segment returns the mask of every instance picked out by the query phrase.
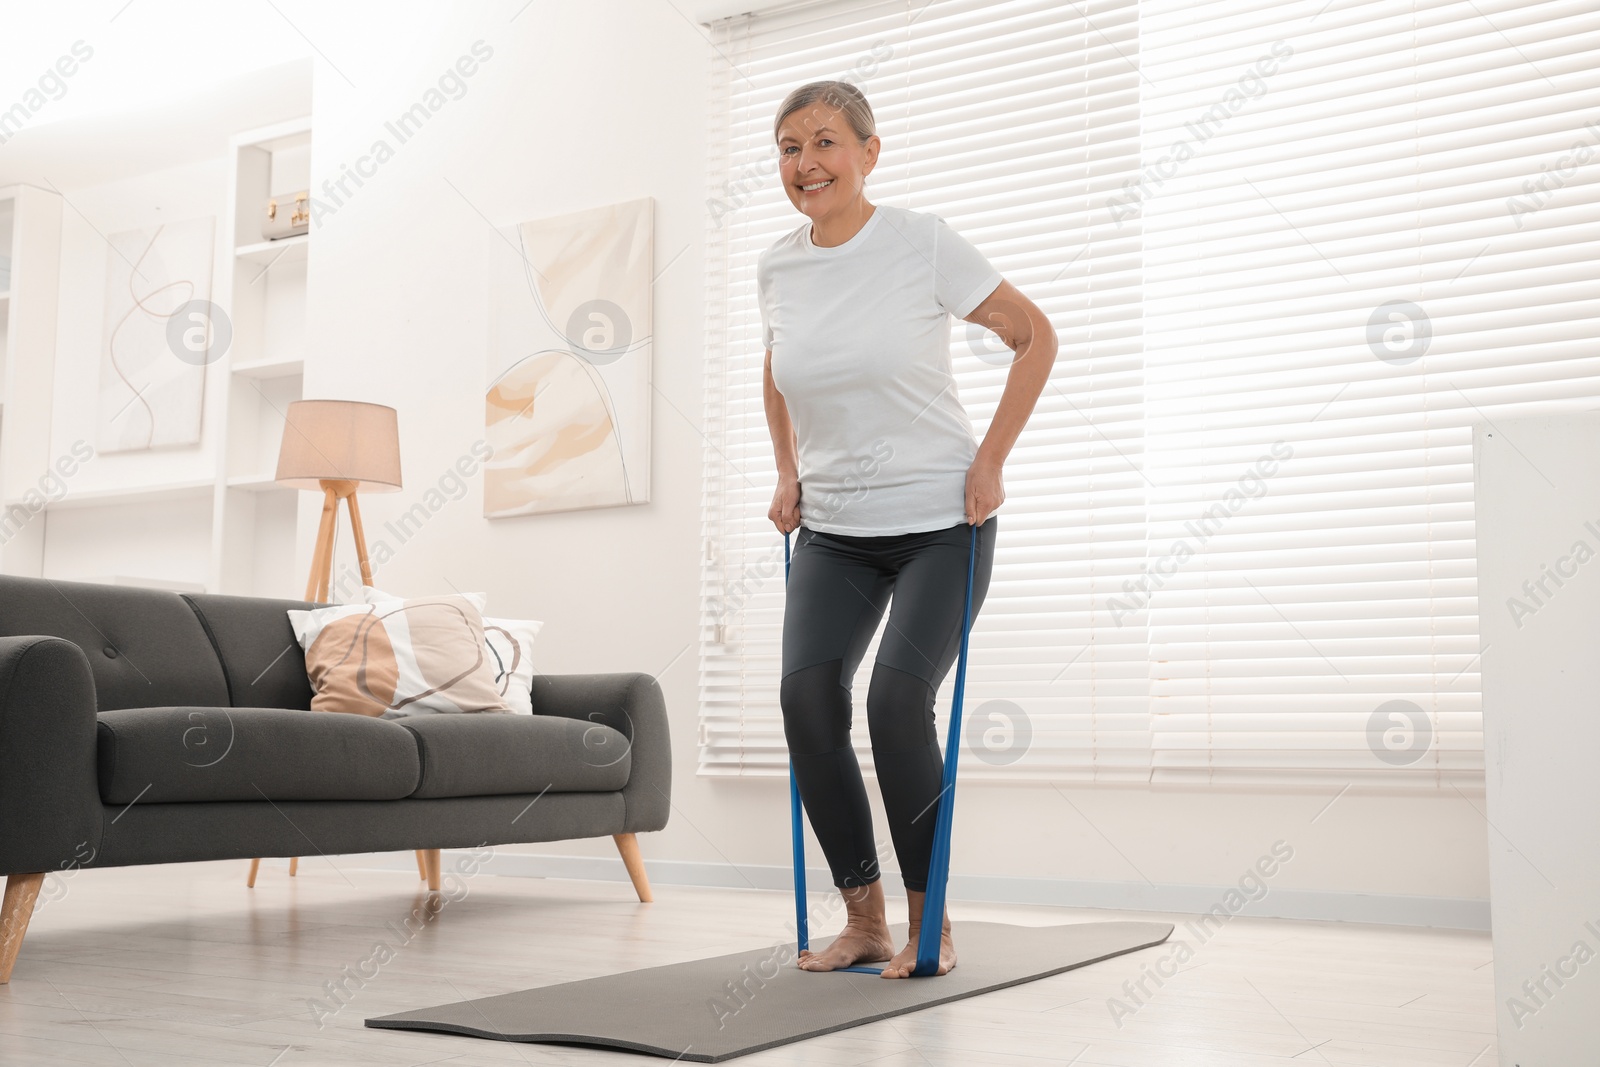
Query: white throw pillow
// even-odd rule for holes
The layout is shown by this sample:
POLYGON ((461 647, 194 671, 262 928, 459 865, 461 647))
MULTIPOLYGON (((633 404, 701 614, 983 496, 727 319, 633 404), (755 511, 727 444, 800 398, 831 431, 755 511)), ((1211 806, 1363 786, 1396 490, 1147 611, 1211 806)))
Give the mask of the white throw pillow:
MULTIPOLYGON (((484 616, 483 621, 484 635, 497 690, 514 713, 532 714, 531 689, 534 672, 532 661, 533 641, 542 627, 542 621, 510 619, 484 616)), ((362 586, 361 591, 362 603, 373 604, 400 599, 395 595, 376 588, 362 586)), ((483 593, 469 593, 464 595, 474 602, 481 612, 485 597, 483 593)))

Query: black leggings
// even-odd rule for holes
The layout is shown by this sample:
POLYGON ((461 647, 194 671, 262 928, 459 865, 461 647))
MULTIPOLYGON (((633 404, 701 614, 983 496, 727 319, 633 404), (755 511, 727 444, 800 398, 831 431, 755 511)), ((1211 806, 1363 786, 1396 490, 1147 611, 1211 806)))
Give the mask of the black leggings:
MULTIPOLYGON (((795 538, 785 602, 780 699, 787 742, 803 804, 839 888, 868 885, 880 877, 868 797, 851 741, 852 679, 888 605, 888 623, 872 671, 866 703, 873 761, 905 887, 925 892, 943 770, 933 708, 937 690, 958 655, 972 528, 963 522, 944 530, 884 536, 845 536, 801 528, 795 538)), ((974 619, 989 586, 997 524, 993 515, 980 526, 971 602, 974 619)))

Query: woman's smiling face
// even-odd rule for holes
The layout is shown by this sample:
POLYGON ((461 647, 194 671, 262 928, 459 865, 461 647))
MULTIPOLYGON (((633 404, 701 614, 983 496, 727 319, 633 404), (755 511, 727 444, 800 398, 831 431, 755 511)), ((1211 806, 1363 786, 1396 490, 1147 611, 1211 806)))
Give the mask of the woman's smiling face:
POLYGON ((863 145, 858 141, 847 118, 839 108, 818 101, 794 111, 784 119, 779 129, 778 144, 781 177, 787 195, 797 209, 815 221, 837 211, 850 209, 861 197, 865 177, 875 167, 881 142, 875 134, 863 145))

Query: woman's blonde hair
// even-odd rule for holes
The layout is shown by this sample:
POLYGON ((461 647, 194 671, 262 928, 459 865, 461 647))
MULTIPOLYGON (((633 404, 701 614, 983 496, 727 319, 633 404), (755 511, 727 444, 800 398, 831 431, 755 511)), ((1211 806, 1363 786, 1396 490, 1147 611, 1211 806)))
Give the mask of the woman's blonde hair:
POLYGON ((836 80, 825 80, 805 84, 790 92, 778 110, 773 129, 775 144, 784 120, 794 112, 818 102, 837 108, 844 114, 860 144, 865 144, 868 139, 876 134, 875 120, 869 104, 859 88, 849 82, 836 80))

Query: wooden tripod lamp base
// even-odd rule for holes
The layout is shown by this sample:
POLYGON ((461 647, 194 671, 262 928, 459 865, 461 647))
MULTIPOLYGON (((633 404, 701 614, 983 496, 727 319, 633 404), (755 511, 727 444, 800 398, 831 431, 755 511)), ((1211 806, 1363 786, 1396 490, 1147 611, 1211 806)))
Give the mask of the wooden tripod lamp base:
POLYGON ((338 479, 322 479, 320 484, 324 494, 324 502, 305 597, 307 601, 326 602, 330 594, 334 539, 338 508, 342 500, 348 511, 363 586, 372 587, 373 579, 357 497, 358 481, 338 479))

